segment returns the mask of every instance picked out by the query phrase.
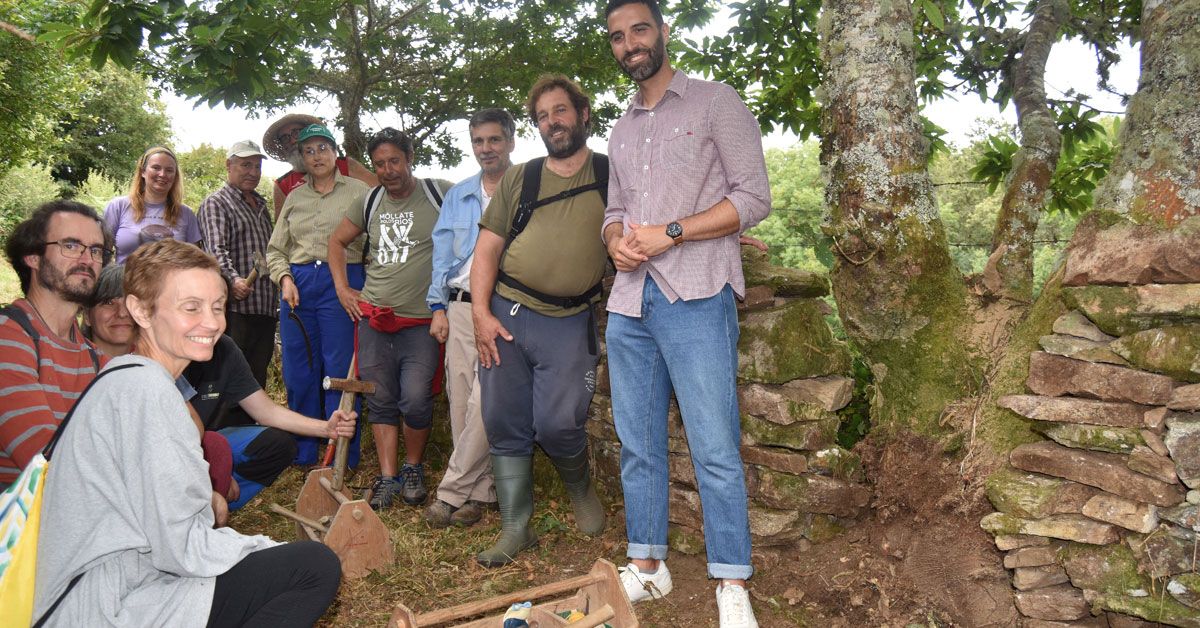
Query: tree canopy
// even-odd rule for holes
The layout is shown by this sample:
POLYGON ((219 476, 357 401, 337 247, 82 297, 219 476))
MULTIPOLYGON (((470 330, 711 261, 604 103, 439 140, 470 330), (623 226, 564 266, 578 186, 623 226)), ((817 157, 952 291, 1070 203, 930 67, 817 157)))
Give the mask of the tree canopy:
MULTIPOLYGON (((477 108, 499 106, 519 115, 528 89, 540 72, 563 72, 578 79, 592 93, 604 93, 616 82, 617 70, 600 33, 603 26, 595 2, 578 3, 553 0, 522 1, 317 0, 299 3, 282 0, 154 0, 95 0, 79 21, 48 25, 44 39, 61 41, 99 66, 110 60, 128 68, 137 68, 188 98, 271 113, 307 101, 333 99, 339 107, 336 125, 344 131, 346 152, 360 157, 364 153, 366 128, 397 124, 383 115, 395 110, 401 127, 413 136, 420 148, 417 161, 455 164, 462 158, 446 128, 447 121, 465 118, 477 108)), ((617 115, 616 105, 599 106, 595 116, 602 126, 617 115)))

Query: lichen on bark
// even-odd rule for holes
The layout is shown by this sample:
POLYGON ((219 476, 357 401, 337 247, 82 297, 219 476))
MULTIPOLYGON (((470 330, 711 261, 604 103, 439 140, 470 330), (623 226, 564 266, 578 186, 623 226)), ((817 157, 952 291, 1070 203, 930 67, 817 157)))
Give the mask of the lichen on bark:
POLYGON ((979 378, 967 338, 966 289, 951 258, 926 167, 927 145, 917 113, 914 77, 910 5, 906 2, 880 3, 857 0, 826 0, 821 21, 822 61, 828 70, 824 84, 822 158, 826 175, 826 202, 831 216, 824 228, 834 241, 836 260, 831 277, 833 291, 848 335, 862 353, 873 373, 872 412, 875 428, 885 432, 904 429, 927 435, 944 435, 948 430, 938 422, 947 403, 970 392, 979 378))

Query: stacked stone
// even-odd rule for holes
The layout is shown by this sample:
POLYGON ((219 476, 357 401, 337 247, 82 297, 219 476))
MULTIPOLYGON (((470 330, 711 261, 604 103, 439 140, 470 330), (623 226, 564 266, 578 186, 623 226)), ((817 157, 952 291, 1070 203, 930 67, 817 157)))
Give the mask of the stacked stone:
POLYGON ((1145 625, 1129 616, 1180 626, 1200 626, 1200 453, 1200 219, 1192 219, 1172 229, 1122 223, 1102 214, 1082 223, 1065 262, 1062 300, 1071 311, 1057 319, 1030 359, 1027 387, 1033 394, 1002 397, 999 404, 1032 421, 1033 429, 1049 439, 1016 447, 1010 454, 1009 467, 988 479, 988 497, 999 511, 985 516, 980 525, 993 534, 1012 572, 1017 608, 1027 619, 1026 626, 1080 626, 1145 625))
MULTIPOLYGON (((862 484, 858 457, 835 444, 840 417, 835 413, 850 402, 854 381, 848 377, 851 361, 846 345, 835 339, 824 317, 831 311, 820 298, 830 291, 824 276, 769 265, 765 254, 748 250, 743 259, 747 282, 745 301, 739 304, 739 399, 742 416, 742 455, 748 486, 752 538, 757 547, 795 542, 802 538, 820 542, 837 534, 846 520, 857 518, 869 499, 869 490, 862 484)), ((683 422, 673 399, 669 411, 670 541, 673 550, 694 553, 704 551, 700 501, 683 422)), ((620 446, 613 423, 606 365, 602 360, 588 428, 600 478, 619 490, 620 446)))

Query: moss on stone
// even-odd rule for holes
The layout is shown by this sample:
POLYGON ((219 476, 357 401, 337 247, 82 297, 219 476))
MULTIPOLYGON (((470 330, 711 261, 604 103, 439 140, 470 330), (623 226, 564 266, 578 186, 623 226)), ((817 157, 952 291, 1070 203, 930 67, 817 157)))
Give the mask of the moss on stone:
POLYGON ((1034 421, 1033 425, 1035 429, 1061 445, 1074 448, 1115 453, 1131 453, 1136 446, 1146 444, 1138 429, 1068 423, 1034 421))
POLYGON ((1039 349, 1038 339, 1051 331, 1055 320, 1067 311, 1060 299, 1063 270, 1061 266, 1047 280, 1039 296, 1024 319, 1019 323, 1010 336, 1004 355, 1000 358, 983 403, 983 407, 976 429, 976 441, 985 445, 996 466, 1018 445, 1044 440, 1032 430, 1031 422, 1017 413, 997 405, 996 400, 1005 395, 1026 393, 1025 383, 1029 373, 1029 354, 1039 349))
POLYGON ((803 298, 821 297, 829 294, 829 282, 826 275, 790 268, 772 265, 769 260, 769 254, 752 247, 742 247, 743 273, 747 287, 762 285, 771 287, 775 295, 780 297, 803 298))
POLYGON ((1200 382, 1200 325, 1179 325, 1153 329, 1125 336, 1112 343, 1113 350, 1132 364, 1141 369, 1165 374, 1175 379, 1188 382, 1200 382))
POLYGON ((1199 294, 1190 284, 1171 284, 1157 287, 1154 293, 1148 292, 1149 286, 1117 286, 1099 285, 1077 286, 1063 288, 1063 300, 1069 307, 1081 310, 1101 330, 1110 335, 1123 336, 1151 329, 1200 320, 1200 300, 1193 302, 1188 298, 1192 293, 1199 294), (1155 294, 1160 299, 1166 299, 1170 306, 1164 307, 1153 301, 1143 300, 1145 294, 1155 294))
POLYGON ((1132 550, 1124 544, 1096 545, 1072 542, 1068 542, 1060 554, 1061 561, 1075 587, 1107 594, 1122 595, 1134 590, 1150 590, 1152 585, 1151 580, 1139 571, 1136 558, 1132 550))
POLYGON ((1094 606, 1098 605, 1103 609, 1173 626, 1192 628, 1200 628, 1200 611, 1181 604, 1160 588, 1151 594, 1143 597, 1110 594, 1100 596, 1092 601, 1094 606))
POLYGON ((808 459, 809 469, 815 472, 828 474, 836 478, 851 481, 859 481, 863 475, 861 458, 856 454, 844 448, 835 445, 809 454, 808 459))
POLYGON ((835 441, 840 418, 833 414, 817 421, 800 422, 789 425, 781 425, 744 414, 741 417, 742 432, 751 444, 780 447, 800 451, 813 451, 827 447, 835 441))
POLYGON ((1045 517, 1052 513, 1052 506, 1064 481, 1059 479, 1038 475, 1023 473, 1009 467, 1005 467, 989 476, 985 484, 985 491, 989 500, 998 511, 1018 517, 1033 519, 1045 517))
POLYGON ((683 527, 673 525, 669 528, 668 535, 668 546, 674 551, 693 556, 700 554, 705 551, 705 544, 702 534, 683 527))
POLYGON ((818 514, 813 514, 810 523, 808 531, 804 536, 814 543, 822 543, 830 541, 839 536, 845 531, 845 527, 838 522, 837 518, 830 515, 818 514))
POLYGON ((738 345, 739 357, 738 377, 743 380, 773 384, 781 384, 795 379, 848 373, 851 363, 851 356, 845 344, 835 339, 825 321, 821 302, 809 299, 801 299, 770 310, 748 313, 742 323, 738 345))

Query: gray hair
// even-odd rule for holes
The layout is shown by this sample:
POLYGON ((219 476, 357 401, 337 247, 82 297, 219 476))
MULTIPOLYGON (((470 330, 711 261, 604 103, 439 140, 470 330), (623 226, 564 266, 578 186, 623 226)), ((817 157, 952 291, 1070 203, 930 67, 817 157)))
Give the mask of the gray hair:
POLYGON ((123 286, 124 264, 111 264, 101 269, 96 282, 95 291, 89 307, 94 307, 112 299, 124 297, 123 286))

